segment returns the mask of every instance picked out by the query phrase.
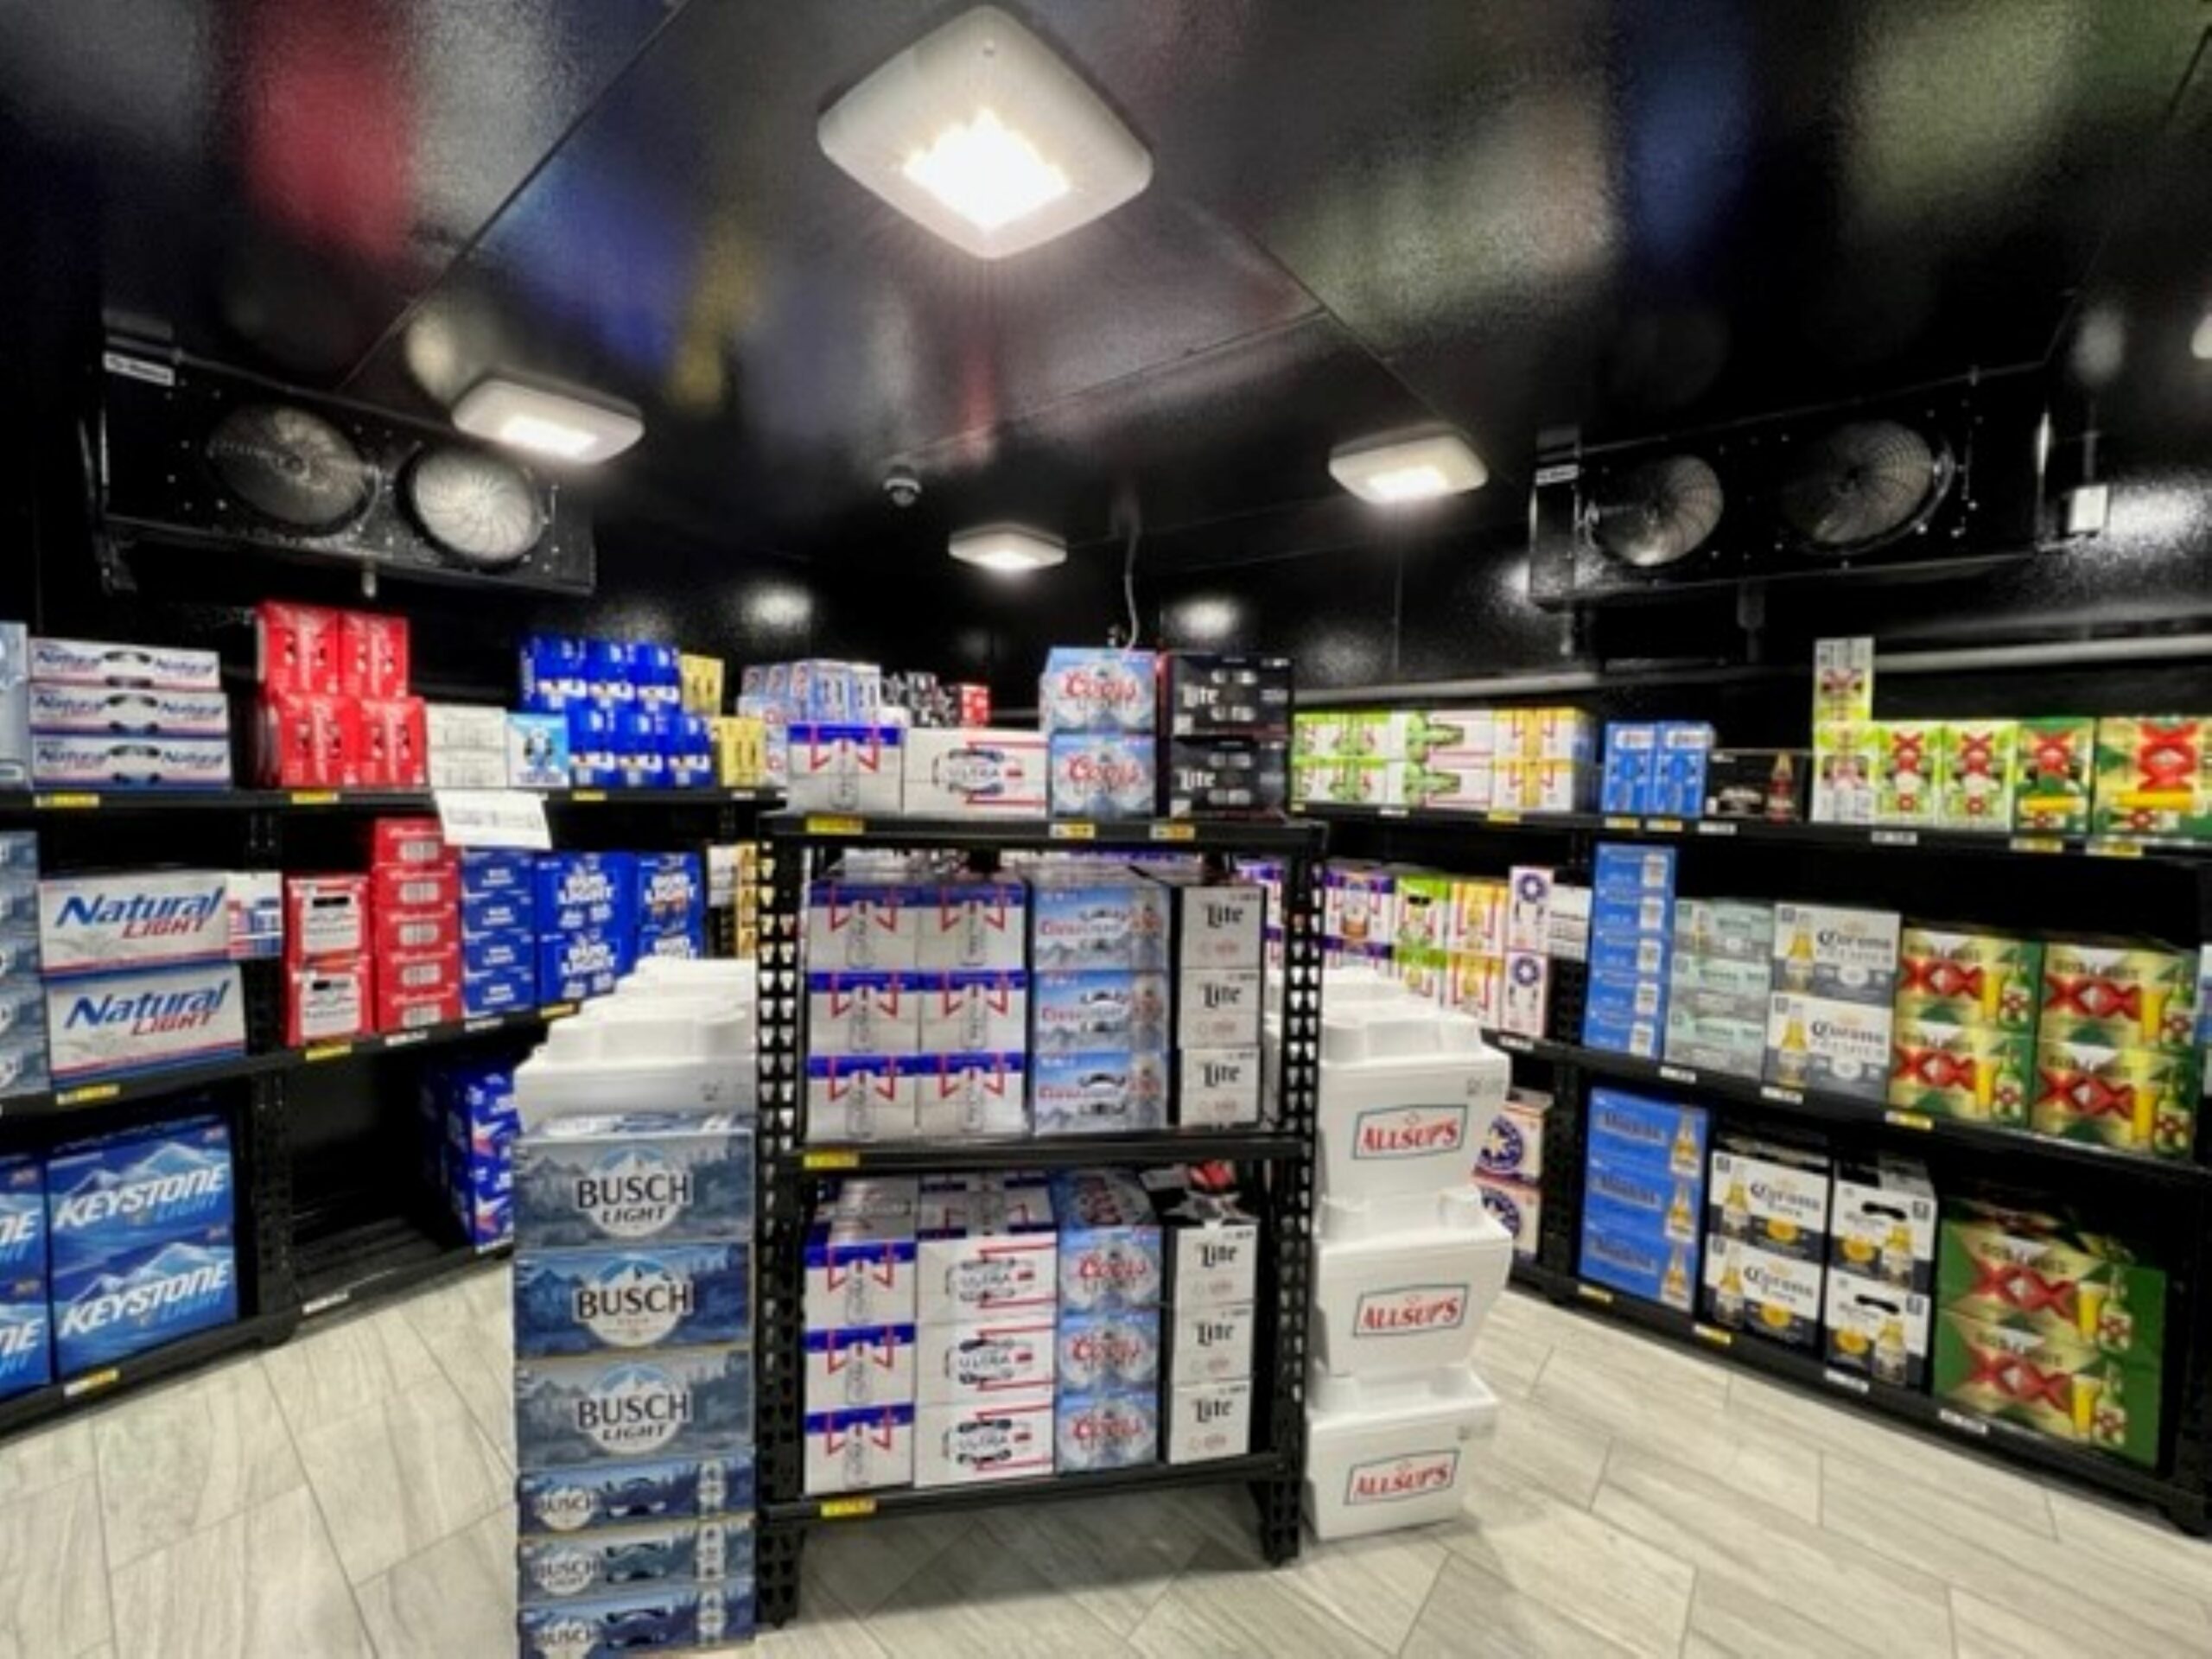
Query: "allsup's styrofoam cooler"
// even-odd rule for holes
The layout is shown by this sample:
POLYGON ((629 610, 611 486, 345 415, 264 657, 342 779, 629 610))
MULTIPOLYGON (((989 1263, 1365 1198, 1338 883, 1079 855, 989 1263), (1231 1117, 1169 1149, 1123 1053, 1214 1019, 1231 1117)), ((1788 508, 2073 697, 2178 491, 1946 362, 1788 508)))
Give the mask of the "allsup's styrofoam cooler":
POLYGON ((1484 1044, 1476 1020, 1416 999, 1376 998, 1336 1006, 1333 983, 1325 995, 1319 1067, 1319 1132, 1321 1196, 1356 1205, 1441 1192, 1465 1186, 1474 1157, 1503 1102, 1510 1076, 1506 1056, 1484 1044))
POLYGON ((1466 1495, 1471 1446, 1493 1432, 1498 1402, 1471 1367, 1464 1364, 1406 1376, 1379 1378, 1331 1376, 1317 1370, 1309 1379, 1304 1512, 1317 1537, 1328 1541, 1452 1519, 1459 1513, 1466 1495))
POLYGON ((612 1100, 632 1110, 727 1112, 750 1118, 755 1110, 758 1093, 753 1020, 748 1012, 732 1007, 710 1011, 682 997, 664 997, 556 1022, 549 1030, 544 1043, 515 1070, 514 1091, 517 1110, 524 1131, 557 1117, 603 1112, 612 1100))
POLYGON ((1465 1184, 1423 1205, 1411 1198, 1393 1204, 1387 1216, 1374 1206, 1322 1199, 1314 1247, 1313 1315, 1310 1338, 1312 1357, 1325 1372, 1371 1378, 1467 1363, 1479 1325, 1504 1286, 1512 1258, 1512 1237, 1484 1208, 1478 1189, 1465 1184))

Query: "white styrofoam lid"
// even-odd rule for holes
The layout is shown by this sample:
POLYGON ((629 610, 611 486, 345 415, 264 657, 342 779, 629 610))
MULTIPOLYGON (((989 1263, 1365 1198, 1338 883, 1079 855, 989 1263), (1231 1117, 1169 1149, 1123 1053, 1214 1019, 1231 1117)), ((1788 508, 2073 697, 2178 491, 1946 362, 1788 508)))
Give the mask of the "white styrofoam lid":
POLYGON ((1315 1365, 1309 1369, 1307 1401, 1309 1433, 1314 1437, 1464 1419, 1481 1433, 1493 1426, 1497 1398, 1469 1363, 1440 1367, 1433 1370, 1381 1377, 1329 1375, 1315 1365))
POLYGON ((621 1018, 588 1022, 578 1019, 556 1022, 549 1030, 544 1044, 532 1058, 542 1058, 552 1065, 637 1064, 674 1064, 721 1060, 747 1067, 753 1064, 752 1021, 730 1013, 703 1014, 678 1007, 652 1016, 641 1010, 621 1018))
POLYGON ((1334 1244, 1373 1241, 1409 1244, 1433 1242, 1440 1234, 1448 1242, 1463 1242, 1467 1236, 1493 1231, 1503 1238, 1505 1230, 1482 1205, 1479 1190, 1470 1184, 1438 1192, 1432 1205, 1415 1195, 1396 1195, 1370 1199, 1323 1197, 1319 1201, 1318 1239, 1334 1244))
POLYGON ((1437 1057, 1457 1058, 1486 1052, 1478 1025, 1471 1017, 1439 1008, 1435 1005, 1414 998, 1340 1008, 1324 1000, 1321 1057, 1324 1064, 1347 1065, 1437 1057))

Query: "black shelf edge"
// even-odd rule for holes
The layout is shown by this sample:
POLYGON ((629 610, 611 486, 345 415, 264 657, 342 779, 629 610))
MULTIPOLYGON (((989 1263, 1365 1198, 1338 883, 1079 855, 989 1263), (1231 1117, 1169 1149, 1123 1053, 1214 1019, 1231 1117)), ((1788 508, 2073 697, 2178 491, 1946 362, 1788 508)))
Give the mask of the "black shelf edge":
POLYGON ((126 1357, 109 1366, 38 1388, 0 1402, 0 1435, 11 1434, 77 1410, 101 1403, 131 1390, 246 1350, 276 1343, 289 1334, 300 1321, 297 1309, 288 1307, 238 1319, 126 1357))
POLYGON ((1378 808, 1316 803, 1298 810, 1318 822, 1458 831, 1586 831, 1666 843, 1709 840, 1766 843, 1815 850, 1852 850, 1885 854, 1966 855, 2033 858, 2074 856, 2142 860, 2197 866, 2212 860, 2212 842, 2159 839, 1853 825, 1656 815, 1378 808))
MULTIPOLYGON (((0 817, 48 818, 90 810, 130 813, 283 811, 327 813, 396 810, 430 812, 435 809, 436 791, 423 790, 327 789, 213 789, 81 791, 0 791, 0 817)), ((521 791, 540 796, 550 808, 594 805, 657 807, 742 805, 779 806, 783 798, 779 791, 715 787, 696 789, 609 787, 521 791)))
POLYGON ((851 815, 782 810, 764 817, 760 826, 767 836, 804 842, 880 846, 1095 849, 1181 848, 1299 854, 1317 853, 1325 842, 1325 825, 1296 819, 1233 819, 1214 818, 1108 820, 1036 818, 983 819, 851 815))
POLYGON ((2030 1465, 2094 1488, 2158 1507, 2179 1521, 2190 1516, 2201 1526, 2206 1513, 2205 1497, 2171 1478, 2089 1451, 2072 1447, 2024 1428, 1950 1407, 1929 1394, 1877 1383, 1829 1367, 1820 1357, 1718 1327, 1684 1313, 1530 1262, 1515 1262, 1511 1281, 1564 1307, 1650 1334, 1834 1404, 1842 1401, 1885 1420, 1913 1427, 1950 1446, 1974 1446, 2003 1461, 2030 1465))
POLYGON ((58 1089, 0 1098, 0 1122, 45 1117, 111 1104, 158 1097, 276 1071, 308 1069, 321 1065, 415 1048, 442 1047, 496 1033, 534 1031, 578 1011, 577 1002, 561 1002, 525 1010, 478 1016, 408 1031, 369 1035, 334 1042, 248 1054, 232 1058, 78 1084, 58 1089))
POLYGON ((845 1523, 878 1516, 963 1510, 1041 1501, 1074 1499, 1101 1494, 1241 1482, 1276 1478, 1284 1473, 1284 1459, 1272 1452, 1184 1465, 1154 1464, 1138 1467, 929 1488, 904 1487, 792 1501, 763 1501, 758 1513, 764 1527, 785 1528, 845 1523))
POLYGON ((789 1154, 789 1161, 805 1175, 878 1172, 938 1173, 979 1169, 1071 1168, 1100 1165, 1300 1160, 1307 1155, 1303 1141, 1294 1135, 1255 1128, 1168 1130, 1016 1140, 802 1146, 789 1154))
POLYGON ((423 1252, 405 1260, 382 1265, 342 1262, 322 1272, 302 1275, 299 1315, 303 1322, 340 1311, 362 1301, 377 1301, 416 1291, 483 1264, 512 1257, 513 1248, 512 1238, 480 1244, 459 1244, 423 1252))
POLYGON ((1486 1030, 1484 1039, 1503 1052, 1566 1064, 1611 1081, 1684 1090, 1809 1122, 1894 1129, 1902 1141, 1935 1141, 2016 1156, 2024 1156, 2138 1179, 2148 1184, 2185 1188, 2212 1187, 2212 1168, 2193 1162, 2164 1160, 2025 1131, 1991 1128, 1964 1121, 1891 1108, 1850 1096, 1789 1089, 1750 1079, 1566 1043, 1486 1030))

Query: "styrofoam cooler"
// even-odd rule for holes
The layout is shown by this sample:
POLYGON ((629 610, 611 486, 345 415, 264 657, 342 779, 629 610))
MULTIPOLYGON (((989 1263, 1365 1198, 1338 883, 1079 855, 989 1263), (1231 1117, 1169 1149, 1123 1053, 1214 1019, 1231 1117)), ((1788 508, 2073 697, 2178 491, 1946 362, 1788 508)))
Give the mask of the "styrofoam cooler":
POLYGON ((1484 1209, 1479 1191, 1470 1184, 1435 1195, 1427 1213, 1410 1198, 1389 1208, 1322 1199, 1314 1254, 1311 1354, 1324 1372, 1370 1378, 1466 1364, 1483 1320, 1503 1289, 1512 1259, 1512 1236, 1484 1209))
POLYGON ((1330 1541, 1452 1519, 1459 1514, 1466 1497, 1472 1443, 1494 1431, 1497 1399, 1469 1365, 1378 1379, 1332 1376, 1315 1370, 1309 1380, 1304 1510, 1308 1523, 1320 1540, 1330 1541))
POLYGON ((1351 1204, 1384 1203, 1414 1195, 1427 1196, 1465 1186, 1471 1163, 1504 1099, 1510 1077, 1507 1056, 1484 1045, 1475 1020, 1419 1001, 1383 998, 1332 1007, 1325 992, 1319 1063, 1319 1137, 1321 1196, 1351 1204))
POLYGON ((671 997, 624 1003, 618 992, 612 1007, 588 1020, 582 1014, 552 1024, 543 1044, 515 1071, 515 1099, 524 1130, 556 1118, 606 1111, 611 1100, 628 1110, 728 1112, 749 1118, 755 1111, 758 1080, 751 1010, 735 1006, 709 1009, 687 998, 671 997))
MULTIPOLYGON (((1434 1005, 1407 990, 1402 982, 1372 968, 1357 965, 1324 970, 1324 1007, 1332 1013, 1359 1007, 1389 1004, 1402 1007, 1431 1007, 1434 1005)), ((1272 1122, 1277 1116, 1282 1040, 1281 1020, 1283 998, 1263 998, 1262 1095, 1264 1117, 1272 1122)))

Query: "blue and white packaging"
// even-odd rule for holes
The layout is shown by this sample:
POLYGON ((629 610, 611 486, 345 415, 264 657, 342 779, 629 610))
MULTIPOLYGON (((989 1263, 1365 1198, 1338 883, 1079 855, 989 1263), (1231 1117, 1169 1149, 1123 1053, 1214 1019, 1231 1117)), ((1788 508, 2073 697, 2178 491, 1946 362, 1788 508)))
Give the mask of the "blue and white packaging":
POLYGON ((1172 1067, 1165 1052, 1083 1052, 1036 1057, 1032 1063, 1032 1117, 1034 1132, 1040 1135, 1106 1133, 1163 1128, 1166 1121, 1172 1067))
POLYGON ((571 775, 570 734, 566 712, 510 712, 505 718, 506 778, 510 788, 559 788, 569 785, 571 775))
POLYGON ((57 789, 227 788, 232 784, 231 745, 224 739, 171 737, 35 734, 29 739, 32 781, 37 786, 57 789))
POLYGON ((0 931, 0 981, 15 982, 25 979, 37 980, 41 969, 39 939, 35 928, 0 931))
POLYGON ((814 1141, 866 1141, 910 1139, 917 1133, 915 1056, 839 1055, 809 1054, 806 1079, 806 1138, 814 1141))
POLYGON ((625 852, 548 854, 539 856, 534 871, 536 920, 541 937, 597 926, 615 933, 627 932, 635 925, 634 899, 636 872, 634 856, 625 852))
POLYGON ((24 623, 0 621, 0 787, 19 788, 29 783, 29 679, 28 673, 29 634, 24 623))
POLYGON ((616 716, 609 710, 579 700, 567 708, 571 779, 577 787, 610 788, 620 785, 621 775, 616 734, 616 716))
POLYGON ((1607 813, 1639 814, 1652 811, 1652 787, 1659 728, 1651 723, 1608 722, 1605 728, 1599 810, 1607 813))
POLYGON ((1588 1154, 1617 1163, 1656 1165, 1679 1175, 1701 1175, 1706 1165, 1708 1117, 1704 1109, 1648 1097, 1611 1088, 1593 1088, 1589 1093, 1588 1154))
POLYGON ((1063 1312, 1059 1318, 1056 1344, 1056 1374, 1059 1389, 1072 1393, 1155 1387, 1160 1377, 1161 1344, 1160 1316, 1157 1309, 1109 1308, 1089 1312, 1063 1312))
POLYGON ((898 1063, 911 1091, 915 1133, 924 1137, 1020 1135, 1027 1131, 1027 1058, 1022 1052, 1007 1052, 942 1053, 909 1057, 898 1063))
POLYGON ((0 1045, 11 1039, 35 1037, 43 1045, 45 1028, 45 1001, 43 988, 35 977, 0 976, 0 1045))
POLYGON ((585 643, 580 639, 535 634, 525 639, 520 647, 521 696, 525 710, 556 714, 582 702, 587 695, 588 680, 585 643))
POLYGON ((1620 935, 1646 935, 1663 938, 1671 938, 1673 900, 1670 894, 1660 892, 1633 893, 1599 893, 1592 899, 1590 931, 1593 965, 1597 950, 1607 940, 1620 935))
POLYGON ((213 651, 32 636, 29 640, 29 679, 35 683, 175 690, 218 690, 220 687, 220 663, 213 651))
POLYGON ((744 1345, 723 1345, 556 1357, 518 1356, 514 1367, 518 1459, 523 1468, 548 1467, 604 1459, 710 1455, 747 1446, 752 1442, 753 1408, 752 1355, 744 1345))
POLYGON ((513 1202, 511 1195, 476 1198, 452 1194, 452 1207, 458 1224, 471 1244, 483 1245, 509 1241, 513 1237, 513 1202))
POLYGON ((46 1385, 54 1379, 48 1284, 42 1274, 0 1283, 0 1398, 46 1385))
POLYGON ((918 1306, 918 1247, 912 1216, 818 1217, 809 1227, 804 1249, 804 1283, 802 1313, 808 1330, 915 1325, 918 1306))
POLYGON ((77 686, 35 682, 29 689, 28 715, 30 732, 41 734, 135 734, 227 739, 230 732, 228 700, 220 690, 173 690, 77 686))
POLYGON ((1058 1224, 1058 1286, 1063 1313, 1080 1313, 1103 1309, 1147 1309, 1159 1306, 1163 1281, 1160 1229, 1148 1195, 1139 1183, 1118 1171, 1071 1171, 1056 1174, 1051 1184, 1052 1212, 1058 1224))
POLYGON ((48 1039, 42 1032, 33 1032, 0 1039, 0 1097, 40 1091, 50 1087, 51 1078, 48 1039))
POLYGON ((463 893, 461 903, 461 923, 464 939, 498 934, 526 934, 536 938, 537 907, 533 893, 527 890, 518 892, 463 893))
POLYGON ((1157 1051, 1167 1047, 1170 1014, 1169 982, 1165 973, 1121 969, 1096 969, 1078 972, 1050 972, 1037 974, 1031 1004, 1030 1049, 1038 1055, 1112 1051, 1157 1051))
POLYGON ((506 849, 461 849, 456 855, 461 892, 464 898, 515 893, 533 893, 536 856, 529 852, 506 849))
MULTIPOLYGON (((461 992, 464 1014, 473 1018, 535 1007, 538 1004, 537 979, 533 963, 516 968, 479 972, 463 970, 461 992)), ((577 996, 599 993, 580 992, 577 996)))
MULTIPOLYGON (((203 1117, 65 1146, 47 1159, 43 1184, 50 1254, 54 1272, 73 1269, 160 1242, 231 1224, 234 1211, 234 1177, 227 1130, 220 1120, 203 1117)), ((21 1177, 11 1168, 8 1178, 12 1191, 21 1177)))
POLYGON ((464 932, 461 946, 461 963, 464 974, 504 974, 523 969, 534 976, 538 948, 535 936, 525 928, 505 927, 476 932, 464 932))
POLYGON ((808 1415, 880 1404, 910 1404, 915 1397, 916 1331, 912 1325, 838 1328, 808 1330, 803 1340, 803 1398, 808 1415))
POLYGON ((532 1248, 728 1239, 749 1235, 753 1219, 753 1137, 752 1128, 728 1114, 698 1116, 671 1113, 634 1113, 550 1120, 515 1143, 517 1224, 532 1248))
POLYGON ((218 871, 156 870, 45 880, 39 883, 39 930, 42 968, 48 978, 225 960, 230 947, 226 874, 218 871))
MULTIPOLYGON (((0 882, 35 878, 39 870, 38 836, 35 831, 0 831, 0 882)), ((8 625, 0 624, 1 630, 8 625)))
POLYGON ((225 962, 201 966, 165 969, 52 982, 48 986, 46 1011, 52 1077, 59 1083, 200 1062, 244 1053, 245 1034, 239 970, 235 964, 225 962))
POLYGON ((1028 1045, 1029 976, 1019 971, 957 970, 918 976, 918 1052, 925 1054, 1021 1053, 1028 1045))
POLYGON ((1054 1471, 1053 1390, 1049 1388, 914 1407, 913 1484, 919 1488, 964 1484, 1046 1476, 1054 1471))
POLYGON ((633 1592, 646 1586, 696 1581, 711 1585, 748 1576, 752 1540, 749 1527, 743 1520, 683 1521, 582 1533, 524 1535, 518 1544, 518 1594, 525 1604, 550 1603, 633 1592))
POLYGON ((1140 1466, 1158 1459, 1159 1397, 1157 1388, 1139 1389, 1103 1390, 1087 1394, 1059 1393, 1054 1405, 1056 1469, 1065 1473, 1140 1466))
POLYGON ((48 1226, 46 1176, 39 1160, 29 1155, 0 1159, 0 1281, 34 1277, 43 1284, 48 1271, 48 1226))
POLYGON ((1669 937, 1626 930, 1618 930, 1592 936, 1588 952, 1588 964, 1592 975, 1630 978, 1665 977, 1671 972, 1672 948, 1669 937))
POLYGON ((916 976, 888 973, 811 973, 807 976, 807 1046, 810 1056, 909 1055, 918 1052, 923 983, 916 976))
POLYGON ((559 1355, 606 1350, 722 1344, 744 1341, 750 1330, 750 1255, 745 1243, 723 1242, 584 1249, 524 1249, 513 1270, 514 1346, 518 1354, 559 1355))
POLYGON ((1579 1272, 1583 1278, 1639 1298, 1688 1312, 1700 1276, 1697 1243, 1671 1243, 1666 1240, 1607 1228, 1602 1221, 1586 1214, 1582 1226, 1579 1272))
POLYGON ((916 968, 922 911, 935 890, 890 882, 828 880, 810 883, 806 899, 805 960, 809 971, 906 971, 916 968))
POLYGON ((1046 734, 1151 734, 1156 729, 1156 655, 1144 651, 1055 646, 1049 652, 1039 687, 1039 728, 1046 734))
POLYGON ((634 955, 620 936, 611 931, 594 928, 543 937, 538 950, 537 980, 539 996, 549 1001, 577 1001, 611 994, 622 976, 633 965, 634 955))
POLYGON ((749 1448, 706 1458, 601 1463, 551 1471, 524 1471, 517 1481, 518 1519, 523 1532, 573 1535, 598 1529, 745 1514, 754 1506, 753 1463, 749 1448))
POLYGON ((687 924, 702 913, 706 904, 701 860, 691 853, 641 853, 635 855, 635 880, 633 912, 640 928, 687 924))
POLYGON ((1665 1038, 1664 1017, 1606 1017, 1586 1014, 1582 1040, 1591 1048, 1652 1060, 1662 1058, 1665 1038))
POLYGON ((522 1659, 625 1659, 639 1653, 673 1652, 716 1647, 747 1637, 754 1624, 753 1585, 749 1574, 717 1584, 676 1582, 609 1596, 522 1608, 518 1618, 522 1659))
POLYGON ((903 1404, 884 1404, 807 1415, 804 1420, 804 1489, 810 1497, 912 1484, 914 1476, 917 1408, 903 1404))
POLYGON ((1164 970, 1169 963, 1169 900, 1166 888, 1132 874, 1039 870, 1033 875, 1031 893, 1031 966, 1034 972, 1105 969, 1164 970))
POLYGON ((1703 722, 1669 721, 1658 726, 1653 772, 1652 812, 1671 816, 1696 817, 1703 814, 1708 759, 1716 741, 1713 727, 1703 722))
POLYGON ((916 964, 924 970, 1022 970, 1026 964, 1027 889, 1019 880, 972 879, 949 880, 941 885, 913 889, 913 923, 917 937, 916 964))
POLYGON ((1158 791, 1156 741, 1150 735, 1087 734, 1054 734, 1048 744, 1048 808, 1050 816, 1112 821, 1148 818, 1155 813, 1158 791))
POLYGON ((1663 1021, 1667 999, 1667 980, 1662 976, 1620 976, 1595 971, 1589 977, 1586 995, 1586 1020, 1592 1024, 1619 1024, 1632 1021, 1663 1021))
POLYGON ((238 1280, 232 1230, 226 1224, 65 1268, 58 1264, 51 1280, 55 1356, 60 1374, 65 1378, 113 1363, 128 1356, 232 1320, 238 1317, 238 1280))
POLYGON ((707 956, 703 921, 696 921, 676 930, 642 933, 637 940, 632 957, 633 963, 649 958, 674 959, 701 959, 707 956))
POLYGON ((1676 853, 1674 849, 1604 841, 1597 849, 1593 868, 1592 892, 1600 899, 1610 897, 1637 898, 1655 894, 1672 897, 1675 876, 1676 853))

